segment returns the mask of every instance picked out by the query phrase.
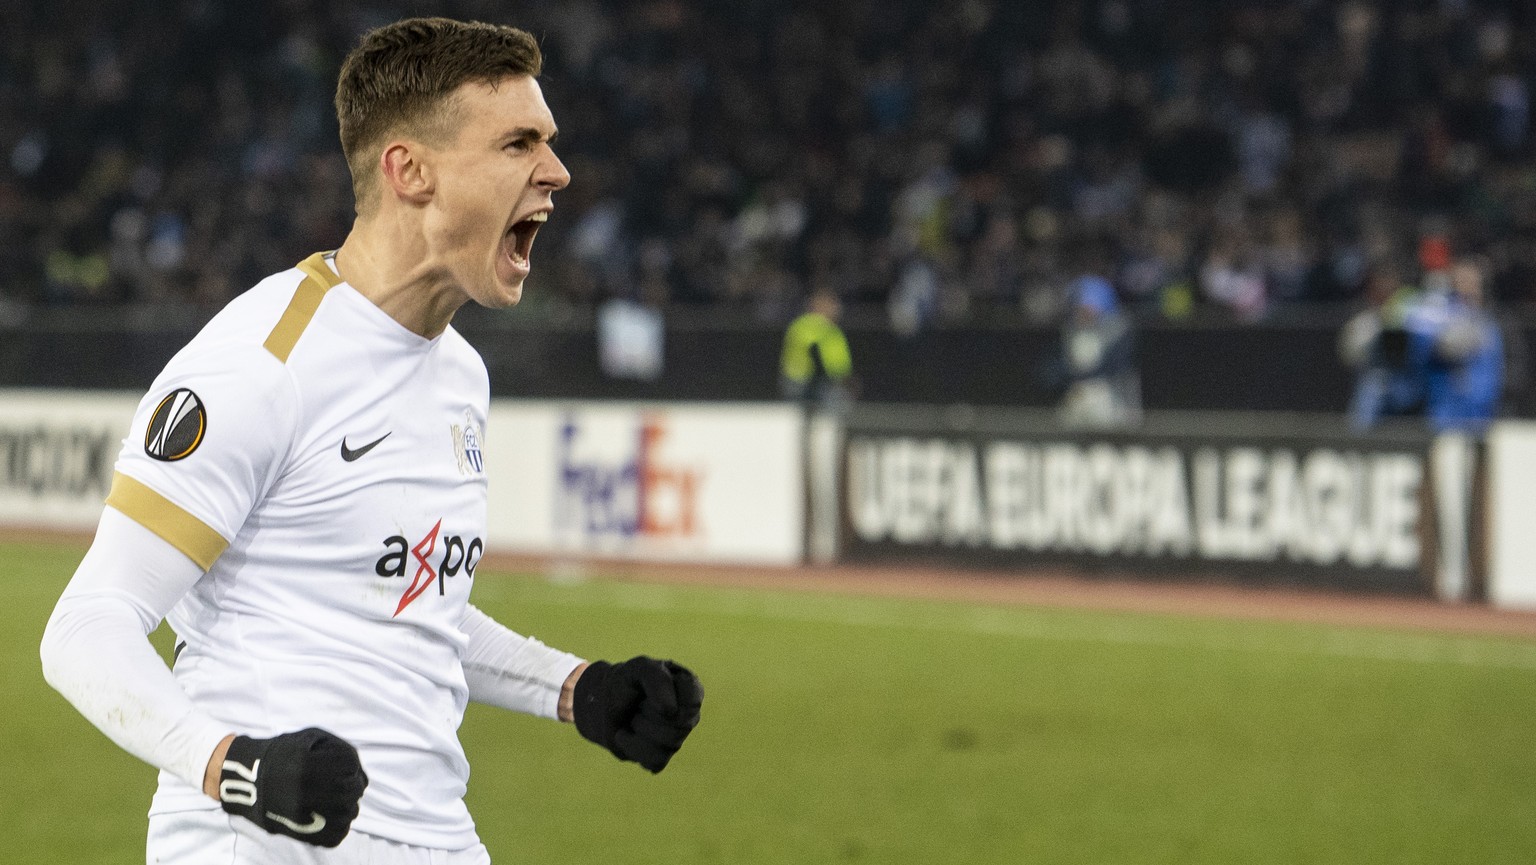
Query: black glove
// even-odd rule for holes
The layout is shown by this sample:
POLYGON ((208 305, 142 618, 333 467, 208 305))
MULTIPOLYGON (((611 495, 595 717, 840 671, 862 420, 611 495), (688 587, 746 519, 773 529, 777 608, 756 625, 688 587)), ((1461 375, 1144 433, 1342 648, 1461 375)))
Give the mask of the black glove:
POLYGON ((653 773, 660 773, 699 721, 704 688, 694 674, 675 662, 642 656, 617 664, 596 660, 585 669, 575 684, 573 713, 576 727, 583 737, 608 749, 621 760, 636 762, 653 773))
POLYGON ((236 736, 230 745, 220 773, 219 797, 224 811, 245 818, 271 833, 289 836, 303 842, 331 848, 340 844, 359 812, 359 800, 368 782, 354 746, 324 730, 310 728, 265 739, 236 736))

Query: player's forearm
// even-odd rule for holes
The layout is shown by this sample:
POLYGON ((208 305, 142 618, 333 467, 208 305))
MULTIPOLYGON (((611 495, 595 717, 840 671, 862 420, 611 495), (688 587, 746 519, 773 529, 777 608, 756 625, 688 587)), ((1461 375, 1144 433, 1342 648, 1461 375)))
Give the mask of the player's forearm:
POLYGON ((84 717, 127 752, 202 789, 209 755, 229 730, 193 706, 147 640, 130 606, 121 600, 99 595, 81 595, 62 598, 46 629, 40 652, 46 681, 62 694, 84 717))
POLYGON ((103 511, 94 542, 64 592, 47 625, 40 650, 45 678, 93 724, 128 752, 202 790, 208 756, 230 730, 194 706, 146 637, 204 572, 182 552, 110 506, 103 511))
POLYGON ((548 718, 568 719, 576 671, 584 665, 583 660, 571 654, 551 648, 534 638, 520 635, 504 627, 471 605, 464 620, 464 629, 469 639, 463 663, 470 700, 548 718))

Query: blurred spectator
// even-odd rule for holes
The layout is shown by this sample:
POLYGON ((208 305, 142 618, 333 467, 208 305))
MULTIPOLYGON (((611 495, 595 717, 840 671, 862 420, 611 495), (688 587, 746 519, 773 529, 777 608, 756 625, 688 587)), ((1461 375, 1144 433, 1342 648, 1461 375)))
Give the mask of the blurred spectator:
POLYGON ((1065 389, 1059 413, 1064 424, 1082 427, 1123 427, 1138 423, 1141 414, 1140 381, 1135 359, 1133 331, 1129 319, 1121 313, 1112 285, 1101 276, 1086 274, 1077 278, 1072 287, 1068 313, 1061 332, 1061 366, 1065 389))
POLYGON ((654 381, 664 372, 665 324, 663 315, 657 308, 616 296, 604 302, 598 309, 597 334, 600 368, 609 378, 654 381))
POLYGON ((1259 256, 1246 235, 1239 230, 1222 234, 1206 253, 1200 269, 1200 282, 1206 297, 1238 321, 1253 322, 1264 316, 1268 301, 1268 291, 1263 267, 1259 256))
MULTIPOLYGON (((1487 288, 1505 306, 1536 304, 1536 166, 1531 117, 1536 15, 1528 5, 1481 0, 1438 3, 1091 0, 858 0, 834 4, 592 0, 505 8, 488 0, 441 0, 434 12, 515 22, 547 37, 546 93, 563 121, 561 150, 576 179, 539 244, 551 266, 529 298, 593 308, 625 287, 648 282, 648 302, 717 306, 782 321, 808 285, 830 281, 849 302, 886 307, 896 326, 913 333, 942 320, 984 319, 1006 309, 1037 318, 1058 306, 1063 252, 1100 235, 1120 239, 1105 275, 1138 311, 1188 315, 1192 303, 1250 322, 1288 305, 1358 300, 1367 262, 1404 256, 1425 218, 1448 218, 1445 240, 1488 259, 1487 288)), ((350 220, 350 189, 331 119, 312 95, 333 89, 337 62, 363 28, 420 10, 403 0, 197 0, 21 0, 8 4, 0 76, 0 300, 61 304, 135 302, 217 307, 232 289, 339 241, 350 220), (299 176, 323 194, 301 208, 279 208, 280 190, 299 176)))
POLYGON ((1403 282, 1397 269, 1387 262, 1373 268, 1366 280, 1365 307, 1350 318, 1341 331, 1338 346, 1341 359, 1355 374, 1356 385, 1349 410, 1350 426, 1357 431, 1364 431, 1374 427, 1386 417, 1416 415, 1421 412, 1424 402, 1424 379, 1410 366, 1407 318, 1417 298, 1417 290, 1403 282))

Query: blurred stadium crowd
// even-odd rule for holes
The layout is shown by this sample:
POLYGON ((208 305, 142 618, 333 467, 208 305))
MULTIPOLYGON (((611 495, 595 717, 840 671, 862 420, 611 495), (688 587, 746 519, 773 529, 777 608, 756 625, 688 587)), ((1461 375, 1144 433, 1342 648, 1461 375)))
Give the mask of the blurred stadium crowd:
POLYGON ((515 23, 544 38, 546 93, 562 129, 561 152, 575 178, 534 251, 536 278, 527 303, 592 306, 617 295, 650 304, 731 307, 767 320, 787 320, 814 289, 828 288, 848 303, 886 304, 896 321, 977 320, 1012 310, 1041 321, 1057 314, 1074 277, 1102 274, 1128 306, 1178 316, 1203 307, 1236 321, 1254 321, 1283 305, 1360 299, 1373 271, 1417 280, 1424 246, 1484 256, 1493 298, 1507 307, 1536 303, 1536 165, 1530 120, 1536 11, 1529 3, 1456 0, 1245 2, 1241 0, 794 0, 576 0, 539 4, 447 0, 427 5, 381 0, 12 0, 0 52, 0 294, 14 304, 149 302, 213 306, 314 250, 338 245, 351 219, 350 187, 329 108, 338 61, 363 29, 422 12, 515 23))

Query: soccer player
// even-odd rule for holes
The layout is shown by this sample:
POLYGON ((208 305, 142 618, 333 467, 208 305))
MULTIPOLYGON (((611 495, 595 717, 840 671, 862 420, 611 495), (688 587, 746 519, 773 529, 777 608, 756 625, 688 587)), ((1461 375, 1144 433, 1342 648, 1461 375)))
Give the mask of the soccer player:
POLYGON ((498 309, 516 304, 529 271, 532 242, 570 176, 551 148, 557 129, 536 79, 543 62, 535 39, 515 28, 415 18, 369 32, 343 64, 336 99, 343 149, 353 174, 358 219, 339 251, 312 256, 236 298, 169 362, 137 410, 93 544, 58 603, 42 641, 47 680, 118 745, 162 770, 150 813, 147 860, 152 863, 488 863, 463 799, 469 769, 456 732, 469 699, 573 723, 583 736, 658 773, 698 721, 703 689, 685 667, 641 656, 618 664, 585 661, 508 630, 468 603, 485 540, 487 372, 479 356, 449 324, 457 308, 470 301, 498 309), (172 670, 163 665, 145 637, 167 614, 177 636, 172 670))

